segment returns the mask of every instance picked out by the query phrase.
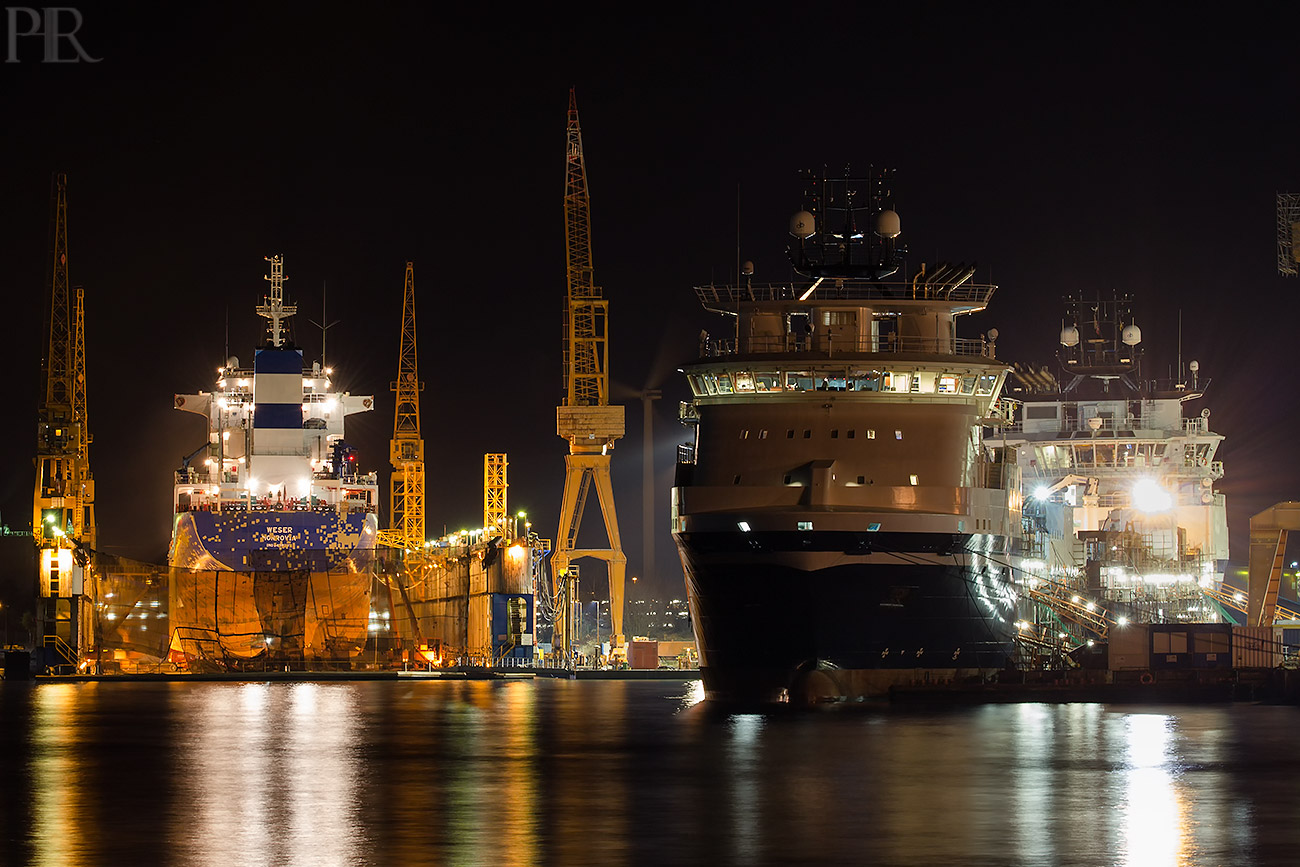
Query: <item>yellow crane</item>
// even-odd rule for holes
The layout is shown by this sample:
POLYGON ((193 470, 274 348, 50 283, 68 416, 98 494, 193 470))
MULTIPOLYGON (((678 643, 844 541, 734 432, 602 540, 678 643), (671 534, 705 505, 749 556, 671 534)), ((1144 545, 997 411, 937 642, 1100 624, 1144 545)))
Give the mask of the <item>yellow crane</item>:
MULTIPOLYGON (((563 404, 557 408, 557 434, 569 443, 556 549, 552 557, 552 589, 558 598, 567 581, 570 562, 585 556, 607 562, 614 654, 621 654, 624 641, 622 627, 626 558, 622 550, 610 477, 610 450, 625 431, 624 407, 609 405, 609 371, 608 302, 594 281, 590 229, 590 207, 580 126, 575 94, 571 89, 568 112, 566 161, 565 216, 568 288, 564 320, 563 353, 565 392, 563 404), (609 543, 607 548, 579 548, 577 539, 588 494, 594 483, 609 543)), ((564 654, 570 653, 577 625, 570 622, 577 600, 569 599, 568 604, 556 605, 556 628, 564 654)))
POLYGON ((420 430, 419 394, 423 386, 418 377, 413 262, 407 262, 405 271, 402 324, 399 354, 398 378, 390 384, 390 389, 396 393, 394 430, 390 445, 390 460, 393 471, 390 481, 390 512, 392 529, 381 531, 377 540, 382 544, 412 552, 422 549, 425 543, 424 486, 425 479, 424 446, 420 430))
POLYGON ((400 561, 390 575, 398 590, 410 622, 411 635, 416 647, 424 646, 423 637, 407 588, 413 576, 417 578, 426 568, 424 491, 425 485, 424 446, 420 429, 419 394, 423 386, 418 375, 417 341, 413 263, 408 261, 405 268, 398 376, 389 386, 396 396, 393 436, 390 442, 390 462, 393 470, 390 480, 390 517, 392 529, 381 530, 377 536, 377 544, 400 550, 400 561))
POLYGON ((67 176, 61 173, 54 178, 51 236, 51 287, 46 350, 42 371, 43 385, 39 408, 32 532, 38 549, 39 591, 37 618, 42 644, 51 655, 46 663, 55 667, 74 666, 93 641, 93 616, 85 572, 95 540, 94 491, 88 456, 90 438, 86 408, 86 375, 84 329, 84 291, 77 287, 74 307, 70 304, 67 223, 67 176))

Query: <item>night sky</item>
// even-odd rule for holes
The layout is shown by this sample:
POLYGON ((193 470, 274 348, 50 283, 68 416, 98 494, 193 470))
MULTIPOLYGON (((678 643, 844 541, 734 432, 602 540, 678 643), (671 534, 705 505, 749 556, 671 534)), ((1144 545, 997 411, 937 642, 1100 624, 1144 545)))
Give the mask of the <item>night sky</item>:
MULTIPOLYGON (((51 171, 68 172, 71 283, 86 287, 89 410, 102 549, 161 562, 169 539, 172 471, 206 436, 200 419, 171 409, 173 393, 210 390, 227 348, 247 365, 265 326, 252 310, 266 290, 264 255, 284 253, 297 344, 319 359, 322 285, 327 284, 328 358, 343 389, 377 396, 378 411, 350 419, 348 435, 386 488, 405 261, 415 262, 429 530, 480 525, 483 453, 508 452, 511 510, 527 509, 541 535, 554 537, 567 447, 555 434, 564 293, 563 166, 568 88, 575 87, 583 122, 597 279, 610 299, 614 395, 627 403, 628 435, 614 451, 614 484, 630 572, 641 572, 641 389, 664 388, 655 410, 658 578, 638 593, 678 593, 682 574, 666 527, 679 402, 688 392, 676 368, 694 357, 698 331, 726 326, 698 308, 691 286, 734 279, 738 243, 762 282, 790 279, 783 252, 789 215, 801 207, 799 168, 893 166, 909 269, 934 260, 979 261, 977 279, 1000 284, 991 309, 964 323, 964 336, 998 327, 1000 357, 1043 365, 1053 358, 1065 293, 1135 294, 1149 378, 1168 376, 1177 358, 1180 310, 1183 360, 1199 359, 1213 429, 1222 433, 1234 560, 1245 561, 1248 516, 1279 500, 1300 499, 1297 392, 1290 375, 1300 282, 1276 274, 1274 193, 1300 189, 1298 19, 1267 6, 1209 17, 1182 5, 926 4, 788 5, 784 12, 618 4, 535 4, 527 14, 474 4, 110 4, 82 4, 81 45, 99 63, 42 64, 40 40, 18 40, 19 62, 0 64, 3 140, 0 263, 10 384, 0 480, 0 518, 13 527, 30 522, 51 171)), ((601 539, 593 497, 584 542, 601 539)))

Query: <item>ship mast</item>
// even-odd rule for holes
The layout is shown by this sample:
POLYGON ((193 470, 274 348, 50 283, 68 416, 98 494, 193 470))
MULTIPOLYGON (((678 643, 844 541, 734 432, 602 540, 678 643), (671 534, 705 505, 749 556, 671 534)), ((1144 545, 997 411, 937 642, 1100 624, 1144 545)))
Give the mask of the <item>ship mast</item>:
POLYGON ((264 279, 271 283, 271 292, 269 296, 264 296, 263 303, 256 308, 257 314, 268 319, 269 341, 272 347, 279 348, 284 345, 284 327, 281 322, 298 312, 295 304, 284 305, 283 294, 283 257, 278 254, 272 257, 264 257, 271 265, 271 275, 264 275, 264 279))

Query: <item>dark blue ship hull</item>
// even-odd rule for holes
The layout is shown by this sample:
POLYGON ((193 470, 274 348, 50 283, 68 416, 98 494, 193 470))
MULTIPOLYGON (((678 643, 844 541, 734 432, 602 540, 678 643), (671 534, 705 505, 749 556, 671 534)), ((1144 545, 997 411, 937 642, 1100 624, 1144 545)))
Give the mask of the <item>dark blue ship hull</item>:
POLYGON ((1009 664, 1014 641, 1015 597, 996 537, 913 533, 687 532, 675 534, 684 567, 706 695, 713 700, 742 703, 863 699, 886 695, 891 684, 987 676, 1009 664))

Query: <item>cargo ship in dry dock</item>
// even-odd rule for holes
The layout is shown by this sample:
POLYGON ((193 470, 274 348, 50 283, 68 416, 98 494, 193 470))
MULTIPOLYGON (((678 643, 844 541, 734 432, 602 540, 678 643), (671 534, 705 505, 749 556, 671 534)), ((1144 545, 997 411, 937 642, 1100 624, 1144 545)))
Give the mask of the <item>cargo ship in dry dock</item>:
POLYGON ((679 458, 672 501, 673 532, 683 562, 706 694, 714 700, 746 702, 853 700, 884 694, 892 684, 986 677, 1006 665, 1012 651, 1017 599, 1007 557, 1010 537, 1020 532, 1020 478, 1014 462, 980 433, 1001 411, 1000 394, 1009 368, 994 357, 995 331, 973 338, 957 337, 959 318, 985 309, 996 287, 973 282, 973 265, 922 266, 904 279, 899 216, 887 206, 884 178, 832 180, 814 179, 806 208, 793 217, 788 252, 798 278, 790 284, 697 287, 704 308, 731 318, 726 339, 701 336, 701 358, 683 368, 695 396, 681 414, 695 434, 679 458), (853 200, 859 184, 870 191, 859 205, 853 200))
POLYGON ((303 351, 289 341, 286 322, 297 310, 283 299, 283 259, 270 257, 270 292, 255 311, 267 320, 267 340, 256 352, 250 369, 231 356, 219 370, 214 391, 175 395, 174 407, 206 418, 205 442, 175 474, 173 535, 169 552, 172 661, 237 661, 265 655, 270 658, 348 660, 365 646, 371 607, 371 570, 378 527, 376 474, 356 470, 356 453, 343 439, 345 417, 372 409, 373 397, 334 392, 331 368, 304 362, 303 351))

